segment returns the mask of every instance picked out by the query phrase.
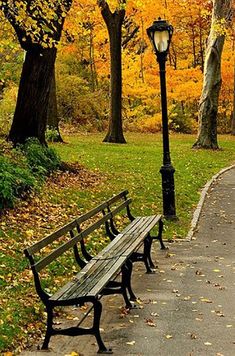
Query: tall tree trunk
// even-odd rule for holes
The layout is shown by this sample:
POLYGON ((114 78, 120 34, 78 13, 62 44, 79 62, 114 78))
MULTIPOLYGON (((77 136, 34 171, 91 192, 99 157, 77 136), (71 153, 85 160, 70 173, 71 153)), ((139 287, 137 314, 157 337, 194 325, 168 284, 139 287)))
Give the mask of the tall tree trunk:
POLYGON ((145 81, 144 74, 144 21, 142 16, 141 18, 141 45, 140 62, 140 72, 142 83, 146 82, 145 81))
POLYGON ((28 138, 33 137, 37 138, 41 144, 46 145, 45 135, 47 120, 47 116, 50 88, 57 51, 56 46, 60 40, 65 17, 72 4, 72 0, 58 0, 53 2, 53 8, 49 2, 45 2, 42 10, 39 4, 35 4, 31 1, 24 1, 24 6, 18 1, 0 1, 0 8, 4 13, 5 16, 14 29, 22 49, 26 50, 26 55, 22 70, 15 112, 8 139, 12 141, 14 145, 25 142, 28 138), (30 21, 23 21, 26 17, 30 21))
POLYGON ((122 41, 122 32, 121 30, 125 15, 125 9, 116 10, 112 13, 106 1, 101 1, 98 1, 98 3, 101 8, 101 12, 104 20, 108 29, 110 44, 111 70, 111 81, 110 85, 111 89, 110 118, 108 132, 103 142, 122 143, 126 143, 123 133, 122 120, 122 51, 121 47, 122 41))
POLYGON ((200 50, 199 54, 200 52, 200 58, 201 60, 200 67, 203 74, 204 64, 204 54, 203 41, 203 37, 202 28, 200 24, 199 37, 199 42, 200 50))
POLYGON ((57 103, 56 88, 56 84, 55 69, 54 67, 49 93, 49 98, 47 114, 47 125, 49 129, 54 131, 56 135, 53 135, 53 141, 56 142, 63 142, 63 140, 60 133, 59 126, 59 121, 57 103))
POLYGON ((233 109, 231 115, 231 135, 235 135, 235 34, 234 32, 233 41, 233 50, 232 48, 234 62, 234 66, 233 71, 234 71, 233 86, 233 109))
POLYGON ((49 99, 49 93, 53 72, 54 65, 56 57, 56 48, 51 48, 49 49, 44 49, 40 51, 34 50, 28 50, 26 53, 25 62, 24 62, 21 76, 17 101, 13 122, 8 137, 14 144, 20 143, 24 143, 27 138, 32 137, 37 137, 41 144, 46 144, 45 137, 45 133, 47 121, 47 110, 49 99))
POLYGON ((217 123, 218 103, 220 90, 222 81, 221 76, 221 59, 225 37, 223 33, 218 33, 218 25, 217 30, 215 25, 220 23, 221 19, 225 19, 228 23, 231 9, 231 0, 214 0, 214 4, 212 16, 212 22, 206 50, 204 69, 203 87, 199 105, 199 130, 197 139, 193 147, 197 148, 218 149, 217 134, 217 123))

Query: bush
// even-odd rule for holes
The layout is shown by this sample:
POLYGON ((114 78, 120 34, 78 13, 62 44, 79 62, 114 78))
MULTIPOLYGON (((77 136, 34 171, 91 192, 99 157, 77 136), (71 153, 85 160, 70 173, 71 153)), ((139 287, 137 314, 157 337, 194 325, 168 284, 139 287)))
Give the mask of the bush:
POLYGON ((60 118, 63 122, 71 123, 76 127, 84 127, 88 131, 92 131, 96 130, 101 131, 106 128, 107 124, 109 109, 109 100, 106 92, 103 88, 94 92, 91 92, 88 84, 85 80, 75 75, 64 75, 57 83, 58 114, 60 118))
POLYGON ((53 149, 40 145, 36 139, 29 139, 25 145, 20 145, 14 150, 9 143, 3 142, 0 145, 0 209, 8 207, 13 207, 17 198, 22 198, 26 196, 31 192, 39 188, 46 176, 60 167, 61 163, 59 158, 53 149))
POLYGON ((22 163, 18 165, 13 161, 11 161, 8 157, 0 156, 0 208, 9 207, 13 207, 15 202, 16 198, 21 197, 32 190, 36 185, 36 181, 32 174, 28 168, 29 167, 21 167, 22 163))
POLYGON ((60 159, 56 153, 54 149, 41 145, 37 139, 32 138, 32 139, 27 140, 26 144, 18 147, 24 152, 29 166, 33 174, 38 175, 43 177, 50 174, 52 171, 56 170, 60 167, 61 163, 60 159))

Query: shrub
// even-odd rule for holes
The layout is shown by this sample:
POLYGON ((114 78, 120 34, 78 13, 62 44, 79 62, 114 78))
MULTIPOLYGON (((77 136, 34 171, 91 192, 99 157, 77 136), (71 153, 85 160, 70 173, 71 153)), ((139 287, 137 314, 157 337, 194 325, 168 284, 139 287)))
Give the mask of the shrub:
POLYGON ((15 163, 15 162, 10 160, 9 157, 0 156, 0 208, 9 207, 13 207, 16 198, 21 197, 26 193, 32 190, 36 185, 36 181, 32 174, 28 168, 29 167, 23 167, 22 161, 20 166, 15 163))
POLYGON ((146 116, 146 118, 137 121, 137 129, 142 132, 148 132, 155 133, 161 131, 162 123, 161 116, 162 115, 158 113, 153 116, 146 116))
POLYGON ((29 139, 25 145, 20 145, 14 150, 9 143, 3 142, 0 145, 0 209, 8 207, 13 207, 17 198, 23 198, 32 191, 38 189, 42 183, 45 177, 53 171, 59 168, 61 164, 60 159, 53 149, 40 145, 36 139, 29 139))
POLYGON ((41 145, 37 139, 32 138, 27 140, 26 144, 18 147, 24 152, 29 166, 33 173, 34 174, 41 176, 49 175, 52 171, 56 170, 60 167, 61 163, 60 159, 56 153, 54 149, 41 145))
POLYGON ((84 127, 88 131, 96 130, 101 131, 107 126, 108 115, 109 111, 109 100, 105 89, 100 89, 94 92, 91 92, 87 81, 75 75, 64 75, 57 83, 58 114, 62 121, 73 124, 76 128, 77 126, 84 127))
POLYGON ((57 129, 53 128, 47 127, 46 134, 46 141, 49 142, 60 142, 61 140, 60 135, 57 129))

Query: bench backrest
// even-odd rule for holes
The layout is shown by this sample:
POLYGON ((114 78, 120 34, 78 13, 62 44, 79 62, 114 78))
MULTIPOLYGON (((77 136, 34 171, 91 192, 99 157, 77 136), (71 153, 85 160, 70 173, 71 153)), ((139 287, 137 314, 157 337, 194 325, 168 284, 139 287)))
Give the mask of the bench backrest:
POLYGON ((124 209, 126 209, 128 217, 133 221, 129 206, 132 200, 127 197, 129 191, 125 190, 72 221, 46 237, 24 250, 25 255, 29 259, 33 274, 34 274, 35 284, 38 293, 42 298, 48 298, 48 295, 42 289, 38 273, 47 266, 67 251, 73 247, 75 256, 75 257, 80 267, 84 267, 86 261, 93 258, 87 253, 84 242, 84 238, 105 224, 106 231, 111 237, 115 237, 115 232, 118 233, 114 226, 113 219, 115 215, 116 215, 124 209), (35 258, 44 248, 44 252, 47 247, 53 246, 49 253, 39 260, 35 258), (82 258, 78 251, 77 244, 80 243, 82 258), (84 228, 80 227, 85 224, 84 228))

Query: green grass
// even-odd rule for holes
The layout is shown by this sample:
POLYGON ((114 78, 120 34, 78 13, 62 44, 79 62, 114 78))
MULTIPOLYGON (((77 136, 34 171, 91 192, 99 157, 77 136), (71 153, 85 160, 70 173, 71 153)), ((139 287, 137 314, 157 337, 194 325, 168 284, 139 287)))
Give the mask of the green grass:
MULTIPOLYGON (((92 169, 105 174, 105 180, 98 189, 78 191, 69 191, 64 192, 86 211, 103 200, 124 189, 128 189, 133 200, 133 208, 134 214, 141 214, 162 213, 161 176, 159 170, 162 164, 162 139, 160 134, 126 134, 128 145, 102 143, 103 135, 99 134, 79 135, 65 138, 67 145, 56 144, 54 146, 64 161, 77 161, 92 169)), ((181 238, 185 237, 189 228, 193 212, 200 198, 200 190, 213 175, 223 168, 235 162, 234 138, 229 136, 221 136, 219 141, 222 149, 218 151, 205 150, 191 150, 192 145, 195 139, 192 135, 178 135, 170 136, 172 163, 176 171, 175 176, 176 209, 179 222, 166 222, 165 238, 171 239, 176 237, 181 238)))
MULTIPOLYGON (((63 160, 69 162, 79 162, 92 171, 98 172, 103 178, 100 184, 83 188, 65 187, 58 193, 54 193, 47 197, 54 203, 62 201, 65 206, 76 203, 81 213, 90 209, 104 200, 124 189, 128 189, 133 200, 133 215, 162 213, 161 177, 159 171, 162 164, 162 142, 160 134, 125 134, 128 144, 124 145, 106 144, 102 143, 103 135, 99 134, 80 135, 65 137, 67 144, 53 144, 63 160)), ((25 269, 27 262, 23 255, 26 239, 22 231, 13 231, 8 223, 7 216, 3 216, 0 222, 4 228, 4 232, 0 230, 1 247, 0 252, 0 354, 7 350, 16 350, 25 347, 29 336, 38 336, 43 327, 44 309, 37 298, 31 274, 25 269)), ((235 163, 234 138, 229 136, 220 137, 220 143, 222 150, 214 151, 192 150, 191 147, 195 138, 187 135, 173 135, 170 137, 172 162, 176 170, 175 175, 176 203, 178 222, 166 222, 164 234, 164 238, 185 237, 189 228, 193 212, 199 200, 200 190, 211 177, 221 169, 235 163)), ((46 190, 40 194, 48 195, 46 190)))

